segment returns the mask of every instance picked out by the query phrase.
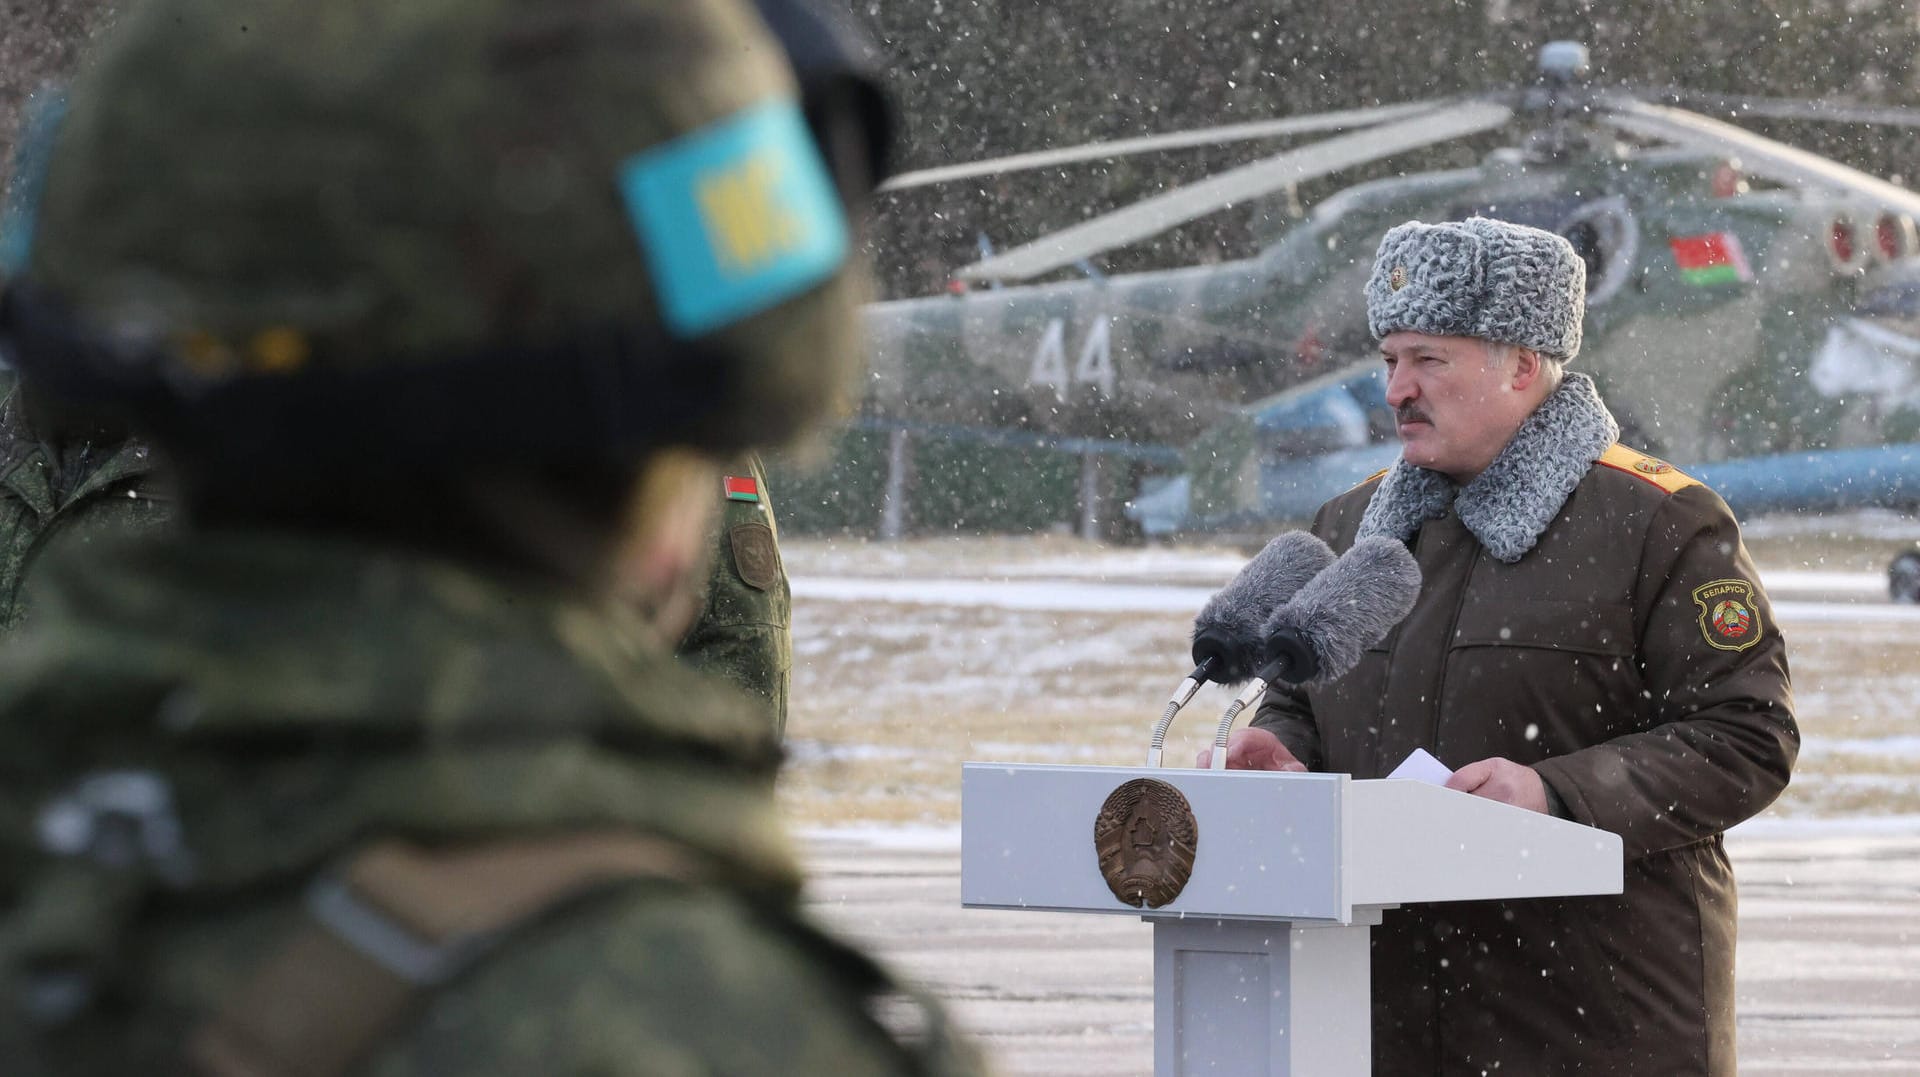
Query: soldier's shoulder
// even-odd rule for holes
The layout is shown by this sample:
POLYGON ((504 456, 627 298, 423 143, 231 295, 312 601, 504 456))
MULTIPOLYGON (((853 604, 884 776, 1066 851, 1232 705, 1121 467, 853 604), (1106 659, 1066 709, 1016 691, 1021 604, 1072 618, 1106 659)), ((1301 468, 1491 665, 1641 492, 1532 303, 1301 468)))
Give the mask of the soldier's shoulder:
POLYGON ((490 1077, 540 1072, 592 1072, 624 1077, 663 1071, 742 1074, 859 1075, 895 1072, 900 1057, 880 1027, 868 1017, 852 978, 821 958, 798 927, 791 928, 727 888, 662 882, 638 884, 578 908, 508 944, 452 988, 435 997, 411 1032, 392 1044, 370 1072, 384 1077, 455 1072, 490 1077))
POLYGON ((720 493, 729 512, 744 511, 755 517, 764 513, 770 513, 771 505, 767 479, 763 462, 757 453, 748 453, 734 459, 725 467, 720 493))
POLYGON ((1350 532, 1357 525, 1382 482, 1392 469, 1388 468, 1374 472, 1344 491, 1329 498, 1321 504, 1314 517, 1312 531, 1333 542, 1333 535, 1341 533, 1343 528, 1350 532))
POLYGON ((1625 475, 1671 495, 1695 487, 1705 488, 1701 482, 1667 462, 1622 444, 1615 442, 1596 462, 1596 471, 1603 475, 1625 475))

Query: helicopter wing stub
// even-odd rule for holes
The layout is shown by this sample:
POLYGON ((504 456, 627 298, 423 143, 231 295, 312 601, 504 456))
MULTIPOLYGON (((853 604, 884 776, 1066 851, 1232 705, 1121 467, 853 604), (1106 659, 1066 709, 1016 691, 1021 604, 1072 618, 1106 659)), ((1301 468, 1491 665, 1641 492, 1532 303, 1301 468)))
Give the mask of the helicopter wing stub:
POLYGON ((965 179, 1163 151, 1372 126, 1444 106, 1444 101, 1424 101, 1309 114, 1279 119, 1209 127, 1136 138, 1083 144, 1054 150, 1039 151, 902 173, 881 185, 880 192, 902 190, 965 179))
POLYGON ((1499 128, 1511 118, 1514 111, 1506 105, 1483 101, 1470 101, 1453 106, 1429 109, 1406 118, 1290 150, 1128 206, 964 267, 955 276, 970 280, 1025 280, 1076 262, 1091 255, 1138 241, 1231 205, 1255 199, 1294 184, 1426 146, 1499 128))
POLYGON ((1694 112, 1624 99, 1610 100, 1598 115, 1603 121, 1632 134, 1714 150, 1738 158, 1745 169, 1778 182, 1854 195, 1896 212, 1920 216, 1920 195, 1832 160, 1694 112))
POLYGON ((1712 114, 1723 114, 1732 119, 1748 117, 1767 119, 1783 119, 1881 126, 1920 127, 1920 109, 1892 106, 1866 106, 1807 99, 1711 94, 1682 90, 1670 91, 1671 97, 1695 111, 1712 114))

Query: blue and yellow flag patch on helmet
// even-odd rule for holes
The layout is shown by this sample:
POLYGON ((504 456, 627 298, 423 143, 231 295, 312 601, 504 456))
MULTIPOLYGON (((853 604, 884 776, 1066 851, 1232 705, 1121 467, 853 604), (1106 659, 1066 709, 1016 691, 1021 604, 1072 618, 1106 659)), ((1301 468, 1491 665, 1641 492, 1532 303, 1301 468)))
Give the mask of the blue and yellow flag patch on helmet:
POLYGON ((620 166, 619 185, 654 279, 662 321, 670 332, 682 338, 704 335, 783 302, 830 278, 845 260, 849 246, 847 227, 836 190, 796 104, 781 100, 750 108, 704 129, 631 157, 620 166))

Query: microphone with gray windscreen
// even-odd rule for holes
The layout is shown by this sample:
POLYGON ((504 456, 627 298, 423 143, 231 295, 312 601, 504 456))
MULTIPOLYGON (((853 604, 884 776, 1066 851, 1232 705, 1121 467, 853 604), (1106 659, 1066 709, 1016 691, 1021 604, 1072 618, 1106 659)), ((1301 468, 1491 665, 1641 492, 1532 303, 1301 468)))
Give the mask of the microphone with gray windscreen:
POLYGON ((1264 664, 1222 717, 1216 732, 1212 768, 1224 769, 1228 735, 1235 719, 1276 681, 1303 684, 1322 684, 1344 675, 1356 665, 1367 648, 1381 641, 1412 610, 1423 579, 1417 564, 1403 542, 1380 535, 1362 539, 1271 614, 1263 626, 1264 664))
POLYGON ((1195 619, 1192 646, 1195 668, 1174 692, 1153 732, 1147 766, 1160 766, 1167 731, 1178 712, 1207 680, 1230 685, 1250 678, 1265 660, 1265 623, 1278 608, 1335 561, 1334 553, 1321 539, 1306 532, 1294 531, 1277 536, 1249 561, 1232 581, 1209 599, 1195 619))

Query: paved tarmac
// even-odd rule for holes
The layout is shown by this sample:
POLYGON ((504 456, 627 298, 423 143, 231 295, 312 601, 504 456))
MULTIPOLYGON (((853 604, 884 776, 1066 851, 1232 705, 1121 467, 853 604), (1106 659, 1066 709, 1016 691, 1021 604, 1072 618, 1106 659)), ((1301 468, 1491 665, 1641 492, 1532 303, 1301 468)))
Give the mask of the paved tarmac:
MULTIPOLYGON (((987 1043, 1002 1074, 1107 1077, 1152 1072, 1152 989, 1151 926, 1129 917, 969 910, 959 907, 959 850, 951 832, 934 831, 905 841, 877 840, 872 833, 816 834, 808 840, 811 900, 825 920, 876 948, 953 1004, 961 1019, 987 1043)), ((1737 833, 1729 839, 1740 886, 1739 1025, 1740 1072, 1769 1075, 1920 1074, 1920 835, 1910 827, 1893 833, 1737 833)))

